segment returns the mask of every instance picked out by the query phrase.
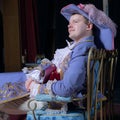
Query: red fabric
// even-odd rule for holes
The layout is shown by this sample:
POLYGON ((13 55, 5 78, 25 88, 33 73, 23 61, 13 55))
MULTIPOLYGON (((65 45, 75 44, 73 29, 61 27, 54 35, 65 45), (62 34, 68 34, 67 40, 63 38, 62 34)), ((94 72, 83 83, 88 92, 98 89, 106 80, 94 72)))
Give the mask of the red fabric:
POLYGON ((29 62, 31 62, 35 61, 36 51, 36 42, 35 31, 34 18, 33 19, 34 16, 32 4, 32 0, 25 0, 26 2, 26 27, 27 35, 26 33, 27 37, 27 57, 29 62))
POLYGON ((57 79, 55 80, 60 80, 60 73, 57 72, 57 69, 55 65, 52 65, 48 67, 45 71, 45 76, 43 82, 43 83, 47 83, 49 81, 47 80, 52 80, 57 79))
POLYGON ((56 70, 56 66, 54 65, 50 65, 45 71, 45 76, 43 82, 43 83, 47 83, 48 80, 50 80, 50 76, 52 72, 56 70))
POLYGON ((37 54, 37 48, 36 46, 37 36, 38 38, 37 33, 38 28, 37 30, 36 28, 37 24, 35 19, 35 15, 37 18, 36 13, 36 9, 35 11, 37 4, 36 6, 36 2, 33 0, 20 0, 20 17, 21 33, 22 49, 22 53, 24 56, 26 50, 26 54, 27 62, 34 62, 35 60, 35 58, 37 54))
POLYGON ((53 71, 50 75, 49 80, 55 80, 53 79, 60 80, 60 73, 56 72, 58 71, 57 70, 53 71))

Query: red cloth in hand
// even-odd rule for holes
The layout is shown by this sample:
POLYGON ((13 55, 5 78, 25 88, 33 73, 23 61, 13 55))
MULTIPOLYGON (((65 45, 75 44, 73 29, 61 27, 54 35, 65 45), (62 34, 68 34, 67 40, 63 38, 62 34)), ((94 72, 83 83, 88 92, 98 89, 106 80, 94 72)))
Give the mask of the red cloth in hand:
POLYGON ((47 81, 48 81, 50 76, 52 72, 56 70, 56 66, 54 65, 50 65, 49 67, 45 69, 45 73, 43 83, 47 83, 47 81))
POLYGON ((56 72, 58 71, 57 70, 53 71, 50 75, 49 80, 55 80, 53 79, 60 80, 60 73, 56 72))

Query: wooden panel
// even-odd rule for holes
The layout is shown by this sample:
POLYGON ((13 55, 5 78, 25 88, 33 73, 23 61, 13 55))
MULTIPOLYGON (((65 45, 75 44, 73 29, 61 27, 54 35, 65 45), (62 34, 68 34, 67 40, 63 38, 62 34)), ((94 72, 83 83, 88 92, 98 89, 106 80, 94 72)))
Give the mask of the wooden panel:
POLYGON ((20 52, 20 48, 19 31, 19 27, 18 10, 18 0, 3 0, 3 24, 4 40, 4 59, 5 67, 5 71, 20 71, 21 67, 21 61, 20 52))

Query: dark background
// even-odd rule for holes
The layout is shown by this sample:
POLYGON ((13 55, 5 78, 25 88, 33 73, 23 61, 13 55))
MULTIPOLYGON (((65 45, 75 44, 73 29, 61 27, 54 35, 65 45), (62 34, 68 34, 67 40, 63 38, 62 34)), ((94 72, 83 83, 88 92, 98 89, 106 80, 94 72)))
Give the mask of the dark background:
MULTIPOLYGON (((42 5, 40 0, 37 0, 38 15, 39 27, 39 37, 40 41, 39 45, 41 45, 38 47, 39 51, 40 51, 45 54, 48 59, 49 57, 49 59, 53 57, 53 53, 56 48, 60 48, 65 46, 66 44, 65 40, 68 39, 69 39, 68 36, 67 27, 68 23, 65 19, 60 13, 61 8, 71 3, 78 4, 80 3, 80 0, 51 0, 53 1, 46 0, 42 1, 42 5), (46 44, 47 42, 48 44, 48 45, 46 44)), ((92 3, 96 5, 99 9, 102 9, 102 2, 99 0, 92 0, 92 3)), ((90 0, 81 0, 81 3, 91 3, 90 0)))

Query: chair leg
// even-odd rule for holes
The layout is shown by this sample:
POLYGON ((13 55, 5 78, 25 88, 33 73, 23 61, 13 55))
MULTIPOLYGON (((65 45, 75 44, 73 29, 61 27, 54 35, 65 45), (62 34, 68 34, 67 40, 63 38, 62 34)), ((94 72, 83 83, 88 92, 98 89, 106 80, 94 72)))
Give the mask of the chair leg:
POLYGON ((101 103, 100 110, 100 120, 106 120, 107 114, 107 102, 105 101, 101 103))
POLYGON ((107 107, 108 115, 108 120, 113 120, 113 104, 112 100, 109 100, 108 103, 108 109, 107 107))
POLYGON ((106 120, 107 114, 107 103, 105 101, 105 104, 103 108, 103 120, 106 120))
POLYGON ((110 120, 113 120, 113 103, 111 99, 110 104, 110 120))
POLYGON ((101 100, 100 107, 100 120, 103 120, 103 106, 102 108, 103 105, 101 100))

